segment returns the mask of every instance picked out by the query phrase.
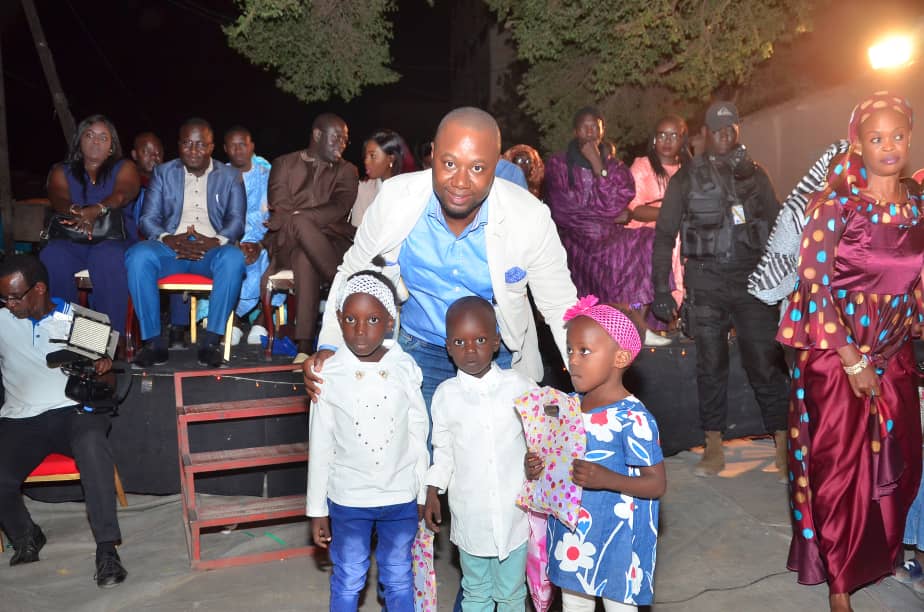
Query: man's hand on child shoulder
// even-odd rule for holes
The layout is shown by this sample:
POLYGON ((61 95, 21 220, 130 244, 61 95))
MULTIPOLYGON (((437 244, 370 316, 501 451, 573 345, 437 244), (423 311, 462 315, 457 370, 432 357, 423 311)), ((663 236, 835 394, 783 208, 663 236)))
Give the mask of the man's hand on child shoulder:
POLYGON ((328 545, 332 539, 330 529, 330 524, 329 517, 311 517, 311 524, 313 540, 316 545, 324 549, 328 548, 328 545))
POLYGON ((317 402, 323 380, 319 374, 325 361, 335 353, 328 349, 321 349, 309 357, 302 364, 303 379, 308 396, 312 402, 317 402))
POLYGON ((437 488, 432 486, 428 486, 426 501, 423 512, 423 516, 427 528, 434 533, 439 533, 440 529, 439 524, 441 524, 441 511, 440 502, 437 495, 437 488))
POLYGON ((531 452, 527 452, 524 459, 524 468, 527 480, 537 480, 540 476, 544 467, 542 459, 538 453, 531 452))

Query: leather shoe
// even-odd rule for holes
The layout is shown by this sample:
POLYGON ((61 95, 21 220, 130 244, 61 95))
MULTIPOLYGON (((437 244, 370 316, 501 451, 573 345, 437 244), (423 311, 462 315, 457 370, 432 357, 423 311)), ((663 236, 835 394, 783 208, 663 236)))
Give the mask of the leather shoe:
POLYGON ((25 537, 13 543, 15 552, 10 561, 11 566, 39 561, 39 552, 47 542, 46 538, 38 525, 33 524, 31 533, 25 537))
POLYGON ((144 345, 136 355, 133 362, 133 367, 138 368, 147 368, 156 365, 162 365, 168 362, 169 355, 167 349, 160 348, 156 348, 149 343, 144 345))
POLYGON ((220 367, 224 364, 223 351, 221 345, 215 345, 213 346, 204 346, 199 348, 197 355, 199 365, 205 367, 216 368, 220 367))
POLYGON ((127 572, 122 565, 118 553, 113 551, 98 555, 96 562, 96 573, 94 578, 99 588, 110 588, 122 583, 127 578, 127 572))

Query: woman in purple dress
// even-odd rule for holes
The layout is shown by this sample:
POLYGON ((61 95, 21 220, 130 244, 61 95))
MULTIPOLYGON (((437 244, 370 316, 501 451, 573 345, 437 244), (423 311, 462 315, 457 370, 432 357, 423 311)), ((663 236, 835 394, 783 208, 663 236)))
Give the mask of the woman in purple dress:
POLYGON ((625 291, 626 276, 648 273, 634 268, 626 239, 627 229, 620 222, 625 218, 628 205, 635 195, 634 181, 626 165, 614 157, 610 147, 604 143, 605 126, 603 117, 597 109, 588 107, 577 111, 573 121, 575 139, 569 142, 566 150, 552 155, 545 166, 546 198, 568 256, 569 269, 579 294, 595 294, 603 303, 628 304, 633 296, 625 291))
POLYGON ((900 556, 905 519, 921 478, 921 427, 911 335, 919 333, 922 314, 920 275, 924 258, 924 227, 918 185, 898 178, 908 160, 913 114, 907 100, 881 91, 856 107, 849 125, 850 150, 834 160, 825 186, 808 204, 799 257, 798 283, 782 320, 777 340, 798 350, 792 376, 788 455, 793 531, 788 563, 802 584, 828 583, 831 610, 850 610, 850 593, 891 574, 900 556))

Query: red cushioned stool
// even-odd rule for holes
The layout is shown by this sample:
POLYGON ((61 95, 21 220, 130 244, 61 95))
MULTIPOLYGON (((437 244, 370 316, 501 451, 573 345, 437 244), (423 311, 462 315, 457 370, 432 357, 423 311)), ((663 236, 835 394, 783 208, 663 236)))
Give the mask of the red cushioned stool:
MULTIPOLYGON (((65 455, 54 453, 47 456, 30 474, 25 480, 25 484, 80 480, 81 476, 74 459, 65 455)), ((127 507, 127 501, 119 474, 118 469, 114 467, 114 481, 118 502, 123 507, 127 507)), ((2 538, 0 538, 0 553, 4 550, 2 538)))
MULTIPOLYGON (((192 344, 196 344, 197 336, 197 294, 210 293, 213 285, 212 279, 200 275, 185 273, 167 275, 158 280, 158 289, 162 291, 181 291, 189 293, 190 307, 190 337, 192 344)), ((136 321, 133 304, 129 295, 128 308, 126 320, 126 356, 129 361, 133 360, 135 348, 134 335, 136 321)), ((231 350, 231 333, 233 326, 233 310, 227 320, 224 338, 224 360, 229 362, 231 350)))

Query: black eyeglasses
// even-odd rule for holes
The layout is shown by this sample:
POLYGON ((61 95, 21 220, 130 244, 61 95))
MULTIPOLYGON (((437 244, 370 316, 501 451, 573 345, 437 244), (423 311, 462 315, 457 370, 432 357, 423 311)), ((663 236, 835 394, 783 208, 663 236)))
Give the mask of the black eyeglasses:
POLYGON ((36 285, 38 283, 34 283, 24 292, 18 296, 14 296, 0 297, 0 305, 4 306, 12 302, 19 302, 23 300, 28 294, 36 285))

